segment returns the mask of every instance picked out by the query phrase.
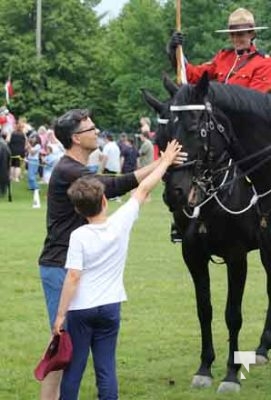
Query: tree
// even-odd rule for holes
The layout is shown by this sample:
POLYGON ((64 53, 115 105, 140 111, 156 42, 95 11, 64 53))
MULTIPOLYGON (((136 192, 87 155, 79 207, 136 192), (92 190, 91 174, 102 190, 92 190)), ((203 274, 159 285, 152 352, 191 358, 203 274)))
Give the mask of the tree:
POLYGON ((95 98, 96 66, 96 61, 93 55, 96 46, 95 39, 100 29, 98 18, 89 5, 98 3, 88 1, 82 2, 75 0, 47 0, 43 2, 42 19, 42 59, 37 61, 35 46, 35 22, 36 14, 35 1, 29 0, 22 2, 18 0, 2 0, 0 11, 0 16, 3 23, 0 30, 0 37, 2 45, 1 56, 1 72, 2 80, 6 80, 7 71, 12 70, 12 79, 16 95, 12 104, 14 112, 18 115, 24 114, 37 123, 48 121, 68 108, 90 105, 93 94, 95 98))
MULTIPOLYGON (((36 0, 1 0, 0 5, 1 24, 0 29, 1 50, 0 57, 0 82, 4 83, 11 72, 15 94, 10 105, 16 116, 25 115, 35 124, 49 122, 56 116, 73 107, 89 107, 93 110, 96 123, 103 129, 135 131, 138 127, 139 116, 149 112, 141 97, 140 88, 149 88, 160 98, 168 97, 161 85, 162 72, 167 71, 175 78, 175 73, 172 69, 166 53, 166 45, 175 27, 175 0, 131 0, 125 5, 121 14, 107 25, 102 25, 94 9, 100 0, 42 0, 42 56, 39 61, 36 56, 35 36, 36 20, 36 0)), ((184 53, 191 62, 196 63, 207 61, 221 48, 228 46, 227 35, 215 33, 216 29, 226 28, 229 13, 240 6, 239 2, 228 0, 182 0, 182 29, 185 34, 184 53)), ((246 0, 246 6, 254 13, 257 25, 266 25, 266 16, 270 15, 271 5, 269 0, 246 0)), ((271 29, 258 33, 257 45, 261 48, 271 51, 271 29)), ((2 91, 2 102, 6 99, 2 91)))
POLYGON ((165 50, 167 36, 164 28, 163 13, 163 8, 158 0, 130 0, 130 2, 125 6, 121 15, 108 26, 107 34, 104 40, 104 46, 107 50, 107 57, 108 61, 106 74, 110 82, 111 89, 114 93, 115 97, 115 102, 111 109, 116 116, 118 125, 129 130, 138 129, 138 121, 139 117, 142 113, 146 113, 146 105, 143 103, 140 92, 140 88, 145 87, 151 87, 156 89, 158 93, 162 93, 161 80, 162 72, 170 67, 165 50))

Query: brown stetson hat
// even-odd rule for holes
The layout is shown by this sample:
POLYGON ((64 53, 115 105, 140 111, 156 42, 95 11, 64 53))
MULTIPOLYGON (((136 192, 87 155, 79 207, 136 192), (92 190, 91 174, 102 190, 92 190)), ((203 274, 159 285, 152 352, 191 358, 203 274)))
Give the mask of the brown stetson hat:
POLYGON ((215 31, 219 33, 230 32, 254 31, 257 30, 267 29, 269 28, 265 26, 257 27, 256 28, 253 14, 248 10, 244 8, 238 8, 238 9, 231 13, 228 20, 228 29, 217 30, 215 31))

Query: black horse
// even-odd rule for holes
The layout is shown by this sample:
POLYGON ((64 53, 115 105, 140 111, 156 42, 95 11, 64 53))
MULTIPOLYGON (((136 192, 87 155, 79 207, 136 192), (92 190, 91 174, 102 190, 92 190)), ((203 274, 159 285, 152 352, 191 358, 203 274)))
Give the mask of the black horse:
POLYGON ((7 192, 8 194, 8 201, 12 201, 11 189, 10 184, 10 160, 11 154, 7 144, 6 143, 3 138, 0 137, 0 196, 4 196, 7 192))
MULTIPOLYGON (((208 265, 214 254, 223 258, 227 266, 228 292, 225 316, 229 334, 229 350, 226 374, 217 391, 240 390, 238 372, 241 365, 234 362, 234 352, 238 350, 238 338, 242 323, 241 306, 247 271, 247 252, 260 247, 262 261, 266 271, 269 303, 266 321, 259 345, 256 351, 258 363, 262 363, 268 360, 268 351, 271 347, 270 290, 271 279, 270 256, 265 244, 267 239, 265 221, 260 207, 255 205, 257 199, 256 190, 248 181, 245 176, 230 158, 229 153, 243 155, 243 151, 236 139, 232 124, 225 114, 218 109, 213 109, 207 100, 208 84, 205 76, 197 86, 185 85, 178 90, 172 84, 170 92, 174 97, 169 101, 162 103, 145 91, 144 98, 158 114, 163 123, 159 125, 157 134, 159 146, 163 149, 168 139, 177 138, 189 154, 189 159, 186 165, 180 168, 170 168, 165 178, 165 186, 164 199, 173 214, 175 222, 183 236, 182 249, 183 256, 190 272, 195 286, 198 316, 200 322, 202 343, 201 352, 201 363, 193 379, 192 387, 210 386, 212 382, 212 364, 215 358, 212 335, 212 310, 210 288, 210 281, 208 265)), ((210 84, 211 104, 216 96, 222 101, 218 94, 221 87, 227 92, 232 90, 235 100, 228 100, 236 105, 236 97, 239 92, 239 88, 210 84)), ((246 169, 250 167, 251 160, 246 160, 242 166, 246 169)), ((256 176, 258 171, 252 171, 252 177, 256 176)), ((243 125, 238 125, 238 130, 243 125)))

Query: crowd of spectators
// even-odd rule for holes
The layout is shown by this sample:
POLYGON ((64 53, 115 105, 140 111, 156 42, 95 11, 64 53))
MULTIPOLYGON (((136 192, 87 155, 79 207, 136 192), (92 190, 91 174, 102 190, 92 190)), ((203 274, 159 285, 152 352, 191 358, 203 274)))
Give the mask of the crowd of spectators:
POLYGON ((100 173, 112 174, 133 172, 137 169, 149 164, 154 160, 158 158, 158 149, 155 143, 155 132, 151 131, 151 123, 149 117, 141 117, 139 123, 139 133, 133 135, 123 132, 117 136, 112 134, 110 131, 98 132, 98 140, 99 148, 89 155, 88 168, 95 173, 99 172, 100 173))
POLYGON ((64 149, 62 145, 55 136, 53 129, 41 125, 37 130, 23 117, 16 120, 6 108, 0 112, 6 117, 1 119, 1 133, 7 144, 10 150, 11 156, 10 179, 14 182, 20 182, 23 176, 23 170, 27 171, 28 185, 29 190, 35 190, 39 188, 39 183, 48 183, 50 178, 51 173, 54 166, 64 153, 64 149))
MULTIPOLYGON (((64 149, 62 145, 55 136, 53 128, 43 125, 35 128, 23 117, 16 119, 4 106, 2 110, 0 107, 0 114, 6 116, 0 122, 2 136, 8 145, 11 153, 11 159, 10 178, 14 183, 19 182, 23 177, 23 172, 26 171, 29 190, 38 190, 41 183, 48 184, 53 169, 55 165, 64 153, 64 149)), ((149 117, 141 117, 139 121, 139 133, 133 135, 129 135, 124 132, 117 136, 108 131, 97 131, 98 137, 98 148, 90 154, 87 166, 91 172, 96 173, 112 174, 127 173, 132 172, 150 163, 158 157, 155 142, 155 132, 151 132, 151 123, 149 117)))

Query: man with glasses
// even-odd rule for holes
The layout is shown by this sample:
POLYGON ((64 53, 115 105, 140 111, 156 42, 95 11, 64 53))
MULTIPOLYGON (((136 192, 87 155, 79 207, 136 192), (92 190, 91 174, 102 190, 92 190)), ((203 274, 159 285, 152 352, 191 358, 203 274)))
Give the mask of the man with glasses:
MULTIPOLYGON (((40 273, 48 311, 51 329, 55 320, 62 288, 66 272, 64 268, 71 232, 86 223, 86 219, 76 212, 67 194, 70 185, 78 178, 90 172, 86 165, 91 152, 97 149, 97 131, 95 125, 90 116, 88 110, 76 109, 69 111, 55 121, 55 134, 66 150, 65 154, 55 166, 51 176, 48 188, 47 213, 47 233, 42 252, 39 259, 40 273)), ((105 186, 105 194, 107 198, 120 196, 137 187, 141 180, 151 173, 161 160, 157 160, 150 165, 132 173, 116 177, 108 176, 97 176, 105 186)), ((58 400, 62 371, 56 371, 48 374, 41 386, 41 400, 58 400)), ((180 153, 179 162, 186 159, 185 153, 180 153)))
MULTIPOLYGON (((204 72, 208 73, 210 79, 223 83, 230 84, 236 84, 263 92, 269 92, 271 89, 271 59, 257 50, 253 42, 256 37, 256 31, 268 28, 266 27, 256 27, 253 14, 248 10, 243 8, 239 8, 229 15, 228 28, 215 31, 222 33, 228 33, 232 46, 231 48, 226 48, 221 50, 215 55, 211 61, 198 65, 194 65, 190 63, 186 62, 186 72, 188 83, 196 83, 201 77, 204 72)), ((170 41, 167 49, 173 66, 176 67, 176 47, 183 44, 183 34, 179 32, 175 32, 170 41)))

